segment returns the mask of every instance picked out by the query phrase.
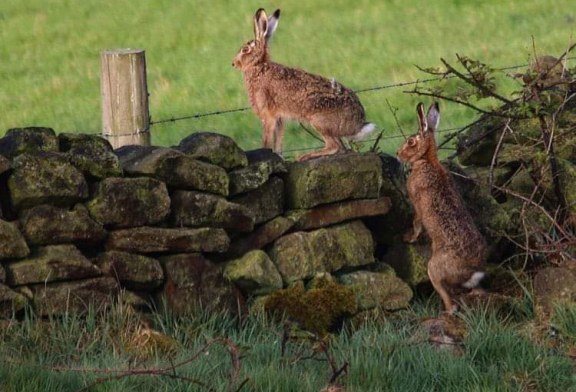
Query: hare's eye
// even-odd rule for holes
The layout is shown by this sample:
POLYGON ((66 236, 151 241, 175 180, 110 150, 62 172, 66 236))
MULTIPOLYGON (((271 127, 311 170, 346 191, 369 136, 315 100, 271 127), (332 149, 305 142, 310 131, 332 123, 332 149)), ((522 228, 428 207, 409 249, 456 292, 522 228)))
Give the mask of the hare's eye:
POLYGON ((251 50, 252 49, 248 46, 244 46, 241 51, 244 54, 246 54, 250 52, 251 50))
POLYGON ((408 146, 413 147, 416 145, 416 139, 414 137, 410 137, 407 142, 408 144, 408 146))

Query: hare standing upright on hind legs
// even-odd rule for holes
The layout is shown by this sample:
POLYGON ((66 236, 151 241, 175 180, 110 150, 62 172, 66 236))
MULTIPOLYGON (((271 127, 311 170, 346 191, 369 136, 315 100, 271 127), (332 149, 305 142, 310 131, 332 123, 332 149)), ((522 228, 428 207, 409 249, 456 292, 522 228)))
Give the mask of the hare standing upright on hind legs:
POLYGON ((375 129, 375 124, 366 122, 364 109, 355 93, 338 82, 294 68, 287 67, 271 61, 268 52, 268 42, 277 26, 281 10, 277 10, 268 18, 264 9, 258 9, 254 17, 254 30, 255 38, 243 45, 233 61, 233 66, 243 72, 245 85, 253 111, 260 118, 263 128, 263 148, 273 148, 274 152, 281 154, 285 120, 294 120, 308 123, 321 134, 325 144, 324 148, 301 156, 298 160, 303 160, 336 153, 344 149, 340 137, 360 139, 375 129))
POLYGON ((484 276, 483 267, 485 260, 486 244, 458 192, 449 172, 438 160, 434 134, 439 123, 440 115, 438 103, 431 104, 426 117, 422 102, 417 107, 419 123, 419 133, 409 137, 397 153, 400 160, 411 164, 412 170, 407 181, 408 194, 415 211, 412 229, 404 235, 404 241, 415 242, 424 227, 432 241, 432 254, 427 267, 430 280, 443 302, 446 312, 453 313, 457 308, 452 298, 459 293, 476 288, 484 276))

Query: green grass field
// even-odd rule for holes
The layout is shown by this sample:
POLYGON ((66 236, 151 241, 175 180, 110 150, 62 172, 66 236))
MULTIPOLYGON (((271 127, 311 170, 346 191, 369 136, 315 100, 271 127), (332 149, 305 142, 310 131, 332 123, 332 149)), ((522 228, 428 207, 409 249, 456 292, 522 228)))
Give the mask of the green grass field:
MULTIPOLYGON (((0 391, 25 391, 61 392, 76 391, 214 391, 319 392, 328 382, 332 373, 324 355, 314 341, 292 340, 287 344, 285 354, 281 353, 283 325, 260 316, 250 316, 239 328, 236 321, 221 315, 206 315, 193 318, 175 319, 167 315, 158 315, 152 322, 153 327, 170 339, 169 343, 154 345, 132 344, 131 334, 137 322, 136 316, 117 306, 102 319, 92 314, 83 320, 73 316, 45 321, 28 318, 18 324, 2 325, 0 333, 0 391), (230 375, 233 368, 230 355, 223 345, 215 344, 204 349, 207 342, 225 337, 236 346, 238 362, 236 381, 229 389, 230 375), (152 371, 176 365, 176 370, 167 372, 162 376, 152 371)), ((576 390, 576 375, 568 347, 576 345, 576 308, 562 310, 549 328, 534 325, 528 316, 529 308, 500 313, 485 309, 468 310, 463 313, 463 324, 468 333, 461 345, 434 348, 418 325, 422 319, 434 314, 440 303, 416 301, 413 309, 371 321, 333 336, 327 351, 336 369, 348 363, 348 371, 338 379, 348 392, 417 391, 465 392, 518 391, 568 392, 576 390)))
MULTIPOLYGON (((414 65, 428 67, 440 65, 440 57, 454 62, 456 52, 499 67, 526 63, 533 53, 532 36, 538 53, 560 55, 573 40, 576 12, 571 0, 551 2, 534 0, 484 1, 442 0, 432 3, 413 0, 360 1, 334 0, 278 2, 260 1, 189 0, 176 2, 157 0, 140 1, 4 0, 0 9, 0 135, 8 128, 36 125, 49 126, 60 132, 100 132, 100 51, 117 48, 141 48, 146 50, 152 121, 201 113, 246 107, 248 103, 240 73, 231 67, 231 61, 241 44, 252 37, 252 15, 261 6, 271 11, 276 7, 283 8, 280 24, 272 43, 273 60, 336 79, 355 90, 427 78, 414 65)), ((233 136, 244 149, 260 147, 260 123, 250 111, 236 113, 156 125, 152 127, 153 144, 171 145, 196 130, 211 130, 233 136)), ((403 93, 411 86, 366 92, 360 95, 369 119, 382 128, 387 136, 399 134, 387 101, 397 109, 400 125, 408 132, 415 126, 413 107, 420 98, 403 93)), ((297 125, 290 125, 284 150, 296 149, 319 144, 297 125)), ((471 121, 472 113, 446 103, 442 128, 458 127, 471 121)), ((402 139, 383 140, 383 150, 395 150, 402 139)))

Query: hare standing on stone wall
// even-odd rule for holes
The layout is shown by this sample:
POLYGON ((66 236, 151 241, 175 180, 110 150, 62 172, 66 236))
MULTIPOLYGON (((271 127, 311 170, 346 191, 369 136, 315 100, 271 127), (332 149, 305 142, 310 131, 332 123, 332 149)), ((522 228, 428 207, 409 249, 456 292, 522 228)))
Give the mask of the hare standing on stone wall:
POLYGON ((438 160, 434 133, 438 126, 440 117, 438 103, 431 104, 426 117, 422 102, 417 107, 419 122, 419 133, 408 138, 397 154, 400 160, 411 164, 412 170, 407 181, 407 187, 410 200, 414 206, 415 212, 412 229, 404 235, 404 241, 415 242, 424 227, 432 240, 432 254, 427 268, 430 281, 442 299, 445 309, 449 313, 453 313, 457 308, 452 298, 456 295, 477 287, 484 274, 482 270, 485 260, 486 244, 458 192, 449 172, 438 160))
POLYGON ((233 66, 243 71, 245 85, 253 111, 261 120, 263 127, 263 148, 272 148, 277 153, 281 154, 285 120, 294 120, 308 123, 318 131, 324 140, 325 144, 324 148, 301 156, 298 160, 304 160, 324 155, 334 154, 344 149, 340 137, 348 137, 354 139, 361 139, 374 130, 375 125, 365 121, 365 110, 354 92, 335 81, 294 68, 287 67, 271 61, 268 52, 268 42, 277 26, 281 10, 277 10, 268 18, 264 9, 258 9, 254 17, 254 29, 255 39, 248 41, 240 50, 233 60, 233 66))

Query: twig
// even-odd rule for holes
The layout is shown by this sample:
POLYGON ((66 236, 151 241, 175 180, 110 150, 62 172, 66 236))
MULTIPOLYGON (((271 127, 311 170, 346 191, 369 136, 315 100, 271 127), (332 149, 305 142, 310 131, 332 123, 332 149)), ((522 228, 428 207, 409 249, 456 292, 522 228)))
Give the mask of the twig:
MULTIPOLYGON (((489 89, 485 86, 479 81, 474 78, 469 78, 463 74, 458 71, 442 58, 441 59, 442 63, 448 68, 449 72, 453 73, 459 78, 463 80, 469 84, 477 88, 483 92, 487 95, 497 99, 508 105, 513 105, 513 102, 506 98, 489 89)), ((465 65, 462 57, 457 54, 458 61, 462 64, 471 75, 474 75, 469 68, 465 65)))
MULTIPOLYGON (((181 367, 195 361, 207 351, 212 346, 218 344, 225 346, 230 355, 232 366, 228 388, 231 391, 233 387, 237 382, 240 372, 240 357, 238 348, 229 338, 215 338, 206 343, 199 351, 187 359, 177 363, 166 367, 137 369, 96 369, 52 367, 47 369, 59 372, 72 372, 109 374, 109 376, 100 378, 80 389, 79 392, 89 390, 97 385, 120 379, 136 376, 155 376, 166 377, 186 381, 200 386, 210 391, 216 391, 206 383, 192 378, 175 374, 176 370, 181 367)), ((244 385, 247 379, 240 384, 244 385)))
POLYGON ((507 130, 511 130, 509 125, 511 120, 509 119, 506 123, 503 130, 502 131, 498 142, 495 150, 493 154, 489 171, 489 184, 490 188, 492 188, 494 181, 494 168, 497 162, 497 160, 501 147, 503 140, 507 130))

